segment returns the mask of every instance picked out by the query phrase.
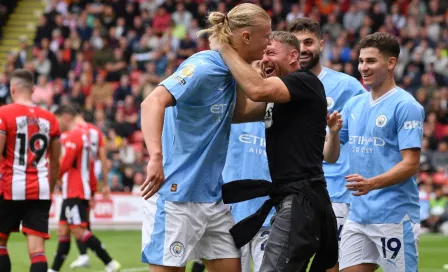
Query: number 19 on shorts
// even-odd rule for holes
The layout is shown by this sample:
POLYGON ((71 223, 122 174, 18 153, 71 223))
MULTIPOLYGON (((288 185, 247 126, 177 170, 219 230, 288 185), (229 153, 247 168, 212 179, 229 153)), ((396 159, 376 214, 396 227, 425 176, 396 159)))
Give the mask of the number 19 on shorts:
POLYGON ((397 256, 402 246, 401 241, 397 238, 391 238, 387 239, 386 237, 382 237, 381 239, 383 259, 395 259, 397 256))

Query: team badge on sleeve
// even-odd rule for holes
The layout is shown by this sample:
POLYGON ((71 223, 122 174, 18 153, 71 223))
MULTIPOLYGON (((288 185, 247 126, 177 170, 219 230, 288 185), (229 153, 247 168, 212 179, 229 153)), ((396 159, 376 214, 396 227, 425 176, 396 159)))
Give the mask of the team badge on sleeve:
POLYGON ((192 77, 194 73, 195 69, 195 65, 192 64, 188 64, 184 66, 180 72, 180 76, 185 78, 186 77, 192 77))

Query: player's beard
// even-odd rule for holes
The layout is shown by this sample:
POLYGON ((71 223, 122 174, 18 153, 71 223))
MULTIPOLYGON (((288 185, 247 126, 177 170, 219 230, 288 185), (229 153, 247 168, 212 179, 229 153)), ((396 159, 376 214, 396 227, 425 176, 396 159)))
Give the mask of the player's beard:
POLYGON ((302 63, 299 59, 300 66, 302 69, 309 70, 313 69, 320 61, 320 55, 321 54, 317 53, 318 54, 312 53, 312 57, 311 58, 307 63, 302 63))
POLYGON ((278 64, 278 76, 285 76, 289 74, 294 71, 289 71, 289 67, 288 65, 284 65, 280 64, 279 66, 278 64))

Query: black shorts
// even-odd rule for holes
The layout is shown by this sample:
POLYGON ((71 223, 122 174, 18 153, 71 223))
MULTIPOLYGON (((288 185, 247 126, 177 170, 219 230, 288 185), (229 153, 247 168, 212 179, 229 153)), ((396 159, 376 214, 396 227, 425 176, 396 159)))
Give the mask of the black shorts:
POLYGON ((89 204, 88 200, 81 199, 75 198, 69 199, 64 199, 62 203, 59 224, 67 224, 70 226, 75 226, 88 227, 88 220, 89 204))
POLYGON ((0 237, 6 238, 9 234, 11 232, 19 231, 20 224, 22 224, 22 231, 25 235, 30 234, 42 237, 45 239, 49 239, 49 213, 51 205, 51 200, 8 200, 0 199, 0 237))

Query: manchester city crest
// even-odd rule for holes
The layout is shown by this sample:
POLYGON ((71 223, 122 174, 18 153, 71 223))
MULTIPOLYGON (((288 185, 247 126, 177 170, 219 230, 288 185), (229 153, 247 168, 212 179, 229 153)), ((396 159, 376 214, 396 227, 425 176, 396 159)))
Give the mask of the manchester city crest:
POLYGON ((383 127, 385 126, 387 122, 387 118, 386 115, 382 114, 380 115, 376 118, 376 126, 379 127, 383 127))
POLYGON ((185 252, 185 248, 183 244, 180 242, 175 242, 171 244, 170 249, 170 253, 175 257, 179 257, 183 256, 185 252))

